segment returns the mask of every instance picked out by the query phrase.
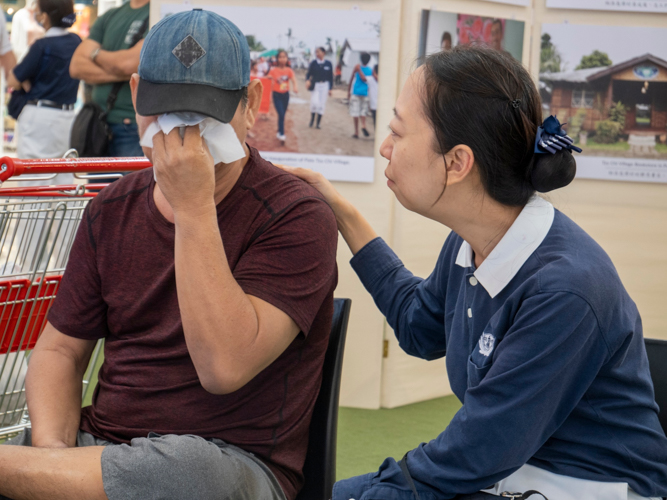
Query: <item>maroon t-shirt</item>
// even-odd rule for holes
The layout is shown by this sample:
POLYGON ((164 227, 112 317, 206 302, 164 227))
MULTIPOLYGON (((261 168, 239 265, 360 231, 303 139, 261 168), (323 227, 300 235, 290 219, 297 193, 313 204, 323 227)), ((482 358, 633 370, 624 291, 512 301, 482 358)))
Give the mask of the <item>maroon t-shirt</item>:
POLYGON ((80 339, 105 339, 105 359, 91 406, 82 410, 81 429, 110 442, 127 443, 134 437, 146 437, 150 431, 160 434, 192 434, 207 438, 218 438, 257 455, 274 472, 288 499, 293 499, 303 484, 302 469, 306 454, 309 424, 321 379, 321 372, 333 311, 333 293, 337 279, 336 263, 337 229, 334 213, 316 190, 266 161, 251 147, 250 158, 235 186, 216 208, 225 253, 234 276, 244 291, 281 309, 295 321, 302 332, 276 361, 237 392, 226 395, 210 395, 201 385, 186 346, 178 305, 174 258, 174 226, 161 215, 153 200, 154 181, 152 169, 133 173, 105 188, 86 208, 58 294, 47 319, 61 332, 80 339))

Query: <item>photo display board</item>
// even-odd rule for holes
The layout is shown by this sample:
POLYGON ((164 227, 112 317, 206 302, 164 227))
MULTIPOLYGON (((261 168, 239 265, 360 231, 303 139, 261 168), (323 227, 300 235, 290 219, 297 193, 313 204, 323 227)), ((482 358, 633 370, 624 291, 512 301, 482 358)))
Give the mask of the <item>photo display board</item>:
POLYGON ((496 3, 500 3, 518 6, 522 6, 526 7, 530 5, 530 0, 486 0, 488 1, 496 3))
POLYGON ((561 123, 567 123, 566 131, 583 150, 582 154, 575 154, 578 178, 667 183, 667 28, 658 28, 564 24, 543 24, 540 57, 540 92, 543 103, 544 116, 555 115, 561 123))
POLYGON ((522 21, 432 10, 422 10, 419 54, 421 58, 442 50, 447 50, 459 45, 464 45, 474 43, 482 43, 501 51, 507 52, 520 61, 522 60, 524 37, 525 23, 522 21))
POLYGON ((261 79, 264 90, 259 116, 247 139, 248 144, 258 149, 263 158, 274 163, 315 169, 332 181, 373 182, 375 146, 376 131, 375 123, 380 77, 379 59, 380 49, 381 12, 356 9, 344 10, 277 8, 218 5, 162 4, 161 17, 195 8, 212 11, 234 22, 246 36, 251 50, 251 79, 261 79), (323 72, 333 80, 333 88, 326 85, 311 85, 315 80, 305 78, 317 71, 323 72), (324 55, 323 59, 317 60, 318 48, 324 55), (354 137, 356 115, 359 133, 354 137), (279 129, 279 117, 283 123, 283 135, 279 129), (287 66, 282 65, 286 56, 287 66))
POLYGON ((546 0, 546 6, 550 8, 590 10, 625 11, 653 13, 667 13, 667 0, 546 0))

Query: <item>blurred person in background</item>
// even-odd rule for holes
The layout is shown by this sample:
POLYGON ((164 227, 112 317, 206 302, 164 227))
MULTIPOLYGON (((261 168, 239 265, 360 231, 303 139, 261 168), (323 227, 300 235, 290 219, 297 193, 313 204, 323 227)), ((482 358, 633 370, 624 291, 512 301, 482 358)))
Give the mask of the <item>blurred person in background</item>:
POLYGON ((310 64, 306 75, 307 87, 311 92, 311 98, 310 105, 311 117, 309 125, 312 128, 317 117, 316 128, 320 130, 320 125, 321 119, 325 111, 327 99, 331 94, 331 90, 333 86, 333 66, 331 62, 325 59, 326 52, 324 47, 318 47, 315 52, 316 58, 310 64))
POLYGON ((0 10, 0 65, 2 68, 6 77, 16 64, 16 58, 13 52, 6 26, 7 24, 4 12, 0 10))
POLYGON ((132 103, 129 82, 131 75, 137 71, 143 39, 131 46, 137 34, 143 31, 143 37, 148 30, 149 0, 131 0, 120 7, 110 10, 99 17, 91 28, 89 38, 83 41, 75 52, 70 65, 70 73, 73 78, 80 79, 93 86, 92 99, 105 111, 107 107, 107 100, 115 82, 128 82, 120 88, 116 101, 106 118, 112 135, 108 153, 109 157, 122 157, 143 156, 132 103))
POLYGON ((441 40, 441 49, 442 51, 449 50, 452 48, 452 40, 451 35, 449 32, 445 31, 442 35, 441 40))
MULTIPOLYGON (((71 125, 75 117, 74 107, 77 97, 79 81, 70 77, 68 69, 70 61, 76 49, 81 43, 79 36, 68 31, 76 19, 72 0, 37 0, 35 12, 35 20, 46 29, 45 37, 35 41, 21 62, 9 74, 8 85, 16 90, 25 89, 27 102, 17 119, 17 155, 21 158, 53 158, 63 156, 69 147, 71 125)), ((67 184, 72 182, 73 174, 58 174, 56 184, 67 184)))
POLYGON ((366 119, 369 109, 368 86, 368 78, 372 76, 372 69, 369 65, 371 56, 365 52, 360 55, 361 64, 357 64, 353 71, 348 89, 349 111, 350 116, 353 117, 355 133, 352 137, 358 140, 359 136, 359 121, 361 121, 361 130, 365 137, 369 137, 369 133, 366 128, 366 119))
POLYGON ((504 52, 510 56, 509 52, 505 51, 503 47, 504 37, 504 30, 503 21, 500 19, 494 19, 491 26, 491 37, 490 46, 494 49, 499 51, 504 52))
POLYGON ((376 115, 378 99, 378 90, 379 80, 378 82, 379 74, 379 66, 377 63, 373 68, 373 72, 371 76, 367 80, 368 85, 369 107, 370 111, 373 121, 374 125, 374 129, 377 130, 376 125, 376 115))
POLYGON ((27 53, 31 45, 38 39, 44 37, 45 29, 35 19, 37 8, 37 0, 28 0, 23 8, 17 11, 14 15, 12 19, 10 39, 14 53, 19 63, 27 53))
POLYGON ((257 67, 257 75, 258 77, 262 77, 266 76, 269 71, 269 64, 264 57, 260 57, 258 60, 257 67))
POLYGON ((277 138, 284 144, 286 140, 285 131, 285 117, 289 103, 289 99, 290 81, 292 84, 292 88, 295 94, 298 93, 298 89, 294 72, 288 65, 288 56, 286 50, 280 50, 277 55, 277 61, 276 65, 272 67, 266 76, 272 80, 272 94, 274 106, 278 115, 278 127, 277 138))

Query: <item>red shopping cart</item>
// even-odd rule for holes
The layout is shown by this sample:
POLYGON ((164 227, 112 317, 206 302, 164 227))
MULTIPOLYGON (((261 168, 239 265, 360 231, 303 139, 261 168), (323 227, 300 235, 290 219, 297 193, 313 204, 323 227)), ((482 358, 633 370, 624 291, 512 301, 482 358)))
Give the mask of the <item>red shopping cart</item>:
MULTIPOLYGON (((78 225, 89 200, 108 184, 84 183, 84 180, 94 181, 96 176, 109 178, 109 173, 133 171, 152 166, 147 158, 96 158, 36 159, 24 160, 5 157, 0 159, 0 185, 8 180, 20 180, 19 176, 32 175, 31 180, 47 180, 61 173, 74 173, 80 184, 26 187, 0 187, 0 439, 17 433, 30 425, 26 404, 24 384, 30 353, 45 325, 48 311, 56 296, 78 225)), ((83 398, 91 388, 89 383, 102 348, 100 341, 96 346, 83 381, 83 398)))

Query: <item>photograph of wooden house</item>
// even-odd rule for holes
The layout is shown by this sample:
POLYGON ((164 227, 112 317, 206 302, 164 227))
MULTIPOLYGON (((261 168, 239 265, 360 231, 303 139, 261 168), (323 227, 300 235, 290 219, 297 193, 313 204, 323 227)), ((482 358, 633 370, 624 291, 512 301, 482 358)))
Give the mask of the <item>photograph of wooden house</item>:
POLYGON ((543 25, 541 56, 540 87, 545 114, 555 115, 561 123, 568 122, 567 131, 583 149, 585 155, 637 158, 667 158, 667 29, 569 25, 543 25), (619 31, 635 32, 619 37, 619 31))

